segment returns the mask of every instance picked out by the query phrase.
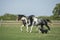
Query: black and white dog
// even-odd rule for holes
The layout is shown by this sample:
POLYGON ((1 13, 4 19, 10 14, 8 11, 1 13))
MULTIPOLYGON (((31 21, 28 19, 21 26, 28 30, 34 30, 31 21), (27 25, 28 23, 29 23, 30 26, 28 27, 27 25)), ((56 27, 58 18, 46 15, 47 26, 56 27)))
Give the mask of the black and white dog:
POLYGON ((33 15, 28 16, 28 17, 24 15, 18 15, 18 21, 21 20, 23 24, 21 27, 21 31, 22 31, 22 27, 25 26, 27 27, 26 31, 28 32, 28 27, 30 26, 31 27, 30 32, 32 32, 33 25, 34 26, 41 26, 42 31, 41 29, 42 32, 44 24, 48 29, 49 31, 50 29, 49 25, 48 27, 48 22, 52 22, 48 19, 39 19, 37 18, 33 15))

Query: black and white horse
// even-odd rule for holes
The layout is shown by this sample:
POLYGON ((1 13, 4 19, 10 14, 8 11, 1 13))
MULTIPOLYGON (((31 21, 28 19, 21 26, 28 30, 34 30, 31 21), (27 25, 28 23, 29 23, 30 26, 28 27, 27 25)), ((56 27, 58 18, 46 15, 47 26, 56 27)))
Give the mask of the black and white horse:
POLYGON ((28 27, 30 26, 31 27, 30 32, 32 32, 33 25, 34 26, 41 26, 41 29, 43 29, 44 24, 48 29, 49 31, 50 29, 49 25, 48 27, 48 22, 52 22, 48 19, 39 19, 37 18, 33 15, 31 15, 27 17, 23 15, 18 15, 18 20, 21 20, 23 24, 21 27, 21 31, 22 31, 22 27, 25 26, 27 27, 26 31, 28 32, 28 27))

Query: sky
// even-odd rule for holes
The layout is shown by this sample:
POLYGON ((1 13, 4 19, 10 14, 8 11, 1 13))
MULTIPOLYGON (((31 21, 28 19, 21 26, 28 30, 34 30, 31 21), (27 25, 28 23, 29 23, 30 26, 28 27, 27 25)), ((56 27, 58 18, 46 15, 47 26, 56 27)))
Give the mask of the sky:
POLYGON ((29 15, 42 16, 49 16, 53 15, 52 11, 58 2, 59 4, 60 2, 60 0, 0 0, 0 15, 3 15, 7 13, 14 14, 16 15, 21 14, 29 16, 29 15))

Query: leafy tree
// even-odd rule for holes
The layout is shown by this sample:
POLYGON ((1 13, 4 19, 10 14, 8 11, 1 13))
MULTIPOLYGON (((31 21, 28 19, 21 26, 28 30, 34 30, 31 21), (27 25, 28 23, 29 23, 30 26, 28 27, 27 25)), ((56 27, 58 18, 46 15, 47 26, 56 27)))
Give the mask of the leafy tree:
POLYGON ((55 19, 60 20, 60 3, 56 4, 56 5, 53 10, 53 14, 52 18, 55 19))
POLYGON ((53 10, 53 15, 56 16, 60 17, 60 3, 56 4, 56 5, 53 10))

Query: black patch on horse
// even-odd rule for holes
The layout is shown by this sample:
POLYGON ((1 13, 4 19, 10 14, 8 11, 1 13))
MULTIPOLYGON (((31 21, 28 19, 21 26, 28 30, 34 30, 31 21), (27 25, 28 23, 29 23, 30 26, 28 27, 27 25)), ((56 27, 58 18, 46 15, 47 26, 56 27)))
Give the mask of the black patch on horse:
POLYGON ((30 25, 28 26, 31 26, 33 22, 33 19, 34 15, 30 15, 28 18, 30 21, 30 25))

